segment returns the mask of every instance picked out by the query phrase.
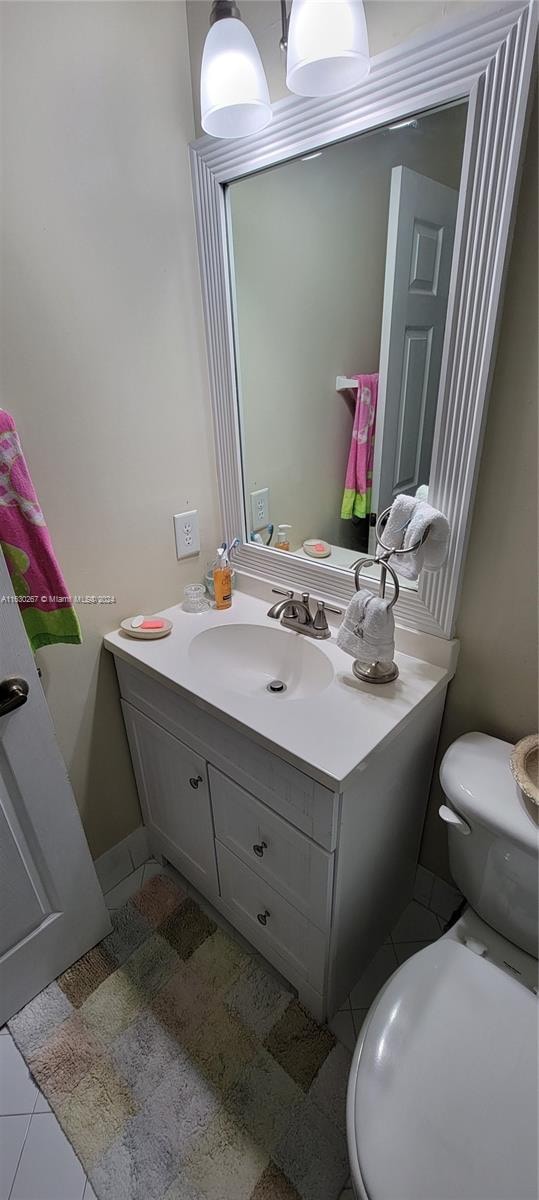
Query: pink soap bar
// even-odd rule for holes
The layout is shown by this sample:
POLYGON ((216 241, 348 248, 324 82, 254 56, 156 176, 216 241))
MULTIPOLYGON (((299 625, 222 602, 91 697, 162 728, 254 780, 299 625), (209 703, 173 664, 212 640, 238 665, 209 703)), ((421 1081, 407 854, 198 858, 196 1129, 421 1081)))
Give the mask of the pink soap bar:
POLYGON ((162 619, 151 620, 147 619, 140 624, 139 628, 145 630, 154 630, 163 628, 165 625, 165 621, 162 619))

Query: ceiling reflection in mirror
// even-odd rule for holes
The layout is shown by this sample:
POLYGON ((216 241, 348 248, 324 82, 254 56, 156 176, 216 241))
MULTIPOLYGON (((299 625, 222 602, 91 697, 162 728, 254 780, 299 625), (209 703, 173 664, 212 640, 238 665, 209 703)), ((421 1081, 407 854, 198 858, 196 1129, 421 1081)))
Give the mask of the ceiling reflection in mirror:
POLYGON ((236 181, 228 187, 228 217, 247 536, 258 543, 348 569, 375 550, 374 521, 399 492, 427 498, 468 104, 463 102, 375 130, 236 181))

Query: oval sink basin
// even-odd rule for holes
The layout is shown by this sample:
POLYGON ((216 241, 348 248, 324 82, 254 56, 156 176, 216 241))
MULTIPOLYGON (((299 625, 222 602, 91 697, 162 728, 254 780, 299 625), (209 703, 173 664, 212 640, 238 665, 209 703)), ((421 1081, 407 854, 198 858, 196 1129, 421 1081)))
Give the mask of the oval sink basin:
POLYGON ((304 699, 319 693, 329 686, 334 677, 333 667, 324 653, 306 637, 279 628, 273 629, 257 625, 229 624, 206 629, 194 637, 188 652, 191 663, 213 679, 218 679, 224 688, 249 696, 258 696, 277 701, 287 699, 304 699))

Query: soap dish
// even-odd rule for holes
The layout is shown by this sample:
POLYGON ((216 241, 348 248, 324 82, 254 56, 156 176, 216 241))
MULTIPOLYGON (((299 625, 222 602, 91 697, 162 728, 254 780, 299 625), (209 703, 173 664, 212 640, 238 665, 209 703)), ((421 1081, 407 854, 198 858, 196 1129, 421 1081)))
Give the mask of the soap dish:
POLYGON ((121 628, 128 636, 142 640, 153 640, 167 636, 172 630, 172 623, 169 619, 152 616, 146 616, 144 620, 163 620, 163 626, 158 629, 153 629, 133 628, 132 623, 133 618, 127 618, 121 621, 121 628))

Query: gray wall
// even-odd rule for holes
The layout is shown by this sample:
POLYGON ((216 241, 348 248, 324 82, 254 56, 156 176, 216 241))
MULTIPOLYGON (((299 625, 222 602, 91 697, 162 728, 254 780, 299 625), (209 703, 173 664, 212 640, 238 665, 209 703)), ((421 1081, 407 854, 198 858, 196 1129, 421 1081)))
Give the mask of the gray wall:
MULTIPOLYGON (((48 700, 94 854, 99 854, 134 828, 140 818, 110 658, 101 651, 101 635, 130 613, 162 607, 180 600, 184 583, 196 579, 219 538, 210 413, 187 147, 194 129, 184 4, 158 0, 77 4, 4 1, 0 6, 0 47, 2 210, 0 257, 0 404, 14 413, 62 567, 73 592, 117 594, 114 610, 82 606, 83 647, 55 646, 39 653, 48 700), (171 515, 187 505, 200 508, 202 548, 201 560, 176 563, 171 515)), ((459 674, 449 693, 442 741, 475 726, 513 739, 536 727, 536 356, 536 149, 531 137, 520 204, 459 624, 462 646, 459 674)), ((366 3, 372 52, 385 48, 456 4, 387 2, 366 3)), ((256 37, 283 95, 282 66, 276 46, 280 9, 274 0, 242 0, 247 18, 269 23, 256 37)), ((198 95, 198 65, 210 5, 197 0, 188 13, 194 92, 198 95)), ((434 821, 427 826, 423 861, 444 870, 445 836, 434 821)))
MULTIPOLYGON (((537 156, 538 131, 536 99, 530 127, 502 317, 499 342, 457 628, 462 645, 456 677, 450 687, 441 734, 438 760, 452 740, 470 730, 481 730, 512 742, 538 729, 538 531, 537 476, 538 471, 537 268, 538 257, 537 156)), ((446 840, 436 813, 441 797, 436 770, 422 848, 422 861, 441 873, 447 873, 446 840)))
POLYGON ((102 636, 127 615, 160 608, 181 600, 184 582, 197 579, 219 540, 207 375, 187 144, 194 137, 185 5, 157 3, 1 3, 1 143, 2 187, 0 331, 1 335, 0 404, 13 412, 68 586, 76 593, 114 593, 115 607, 80 606, 84 646, 55 646, 39 652, 46 693, 92 851, 97 855, 124 836, 141 821, 118 699, 112 659, 101 648, 102 636), (200 508, 202 558, 177 564, 171 515, 185 507, 200 508))

